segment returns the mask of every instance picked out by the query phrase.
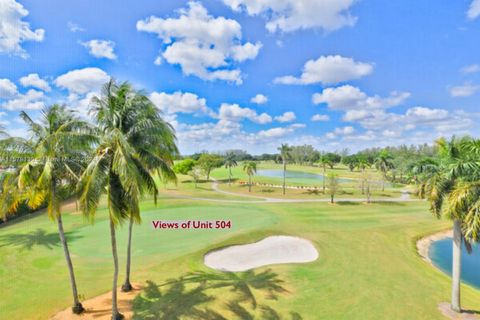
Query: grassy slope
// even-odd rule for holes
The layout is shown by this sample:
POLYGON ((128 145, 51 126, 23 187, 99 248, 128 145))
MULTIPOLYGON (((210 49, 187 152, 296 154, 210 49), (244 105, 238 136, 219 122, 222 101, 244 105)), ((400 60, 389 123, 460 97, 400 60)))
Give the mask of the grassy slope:
MULTIPOLYGON (((333 205, 320 203, 300 204, 212 204, 187 200, 162 199, 157 209, 149 200, 142 205, 144 223, 135 229, 133 281, 153 280, 158 282, 195 270, 207 270, 202 264, 202 255, 210 249, 228 244, 254 241, 271 234, 287 234, 303 236, 314 241, 320 252, 320 259, 313 263, 301 265, 285 265, 272 267, 287 283, 290 293, 272 305, 282 314, 293 309, 303 315, 304 319, 405 319, 442 319, 436 308, 438 302, 449 300, 450 279, 419 258, 414 247, 414 239, 419 236, 446 228, 450 223, 434 220, 428 212, 425 203, 382 204, 366 205, 361 204, 333 205), (153 231, 150 226, 151 219, 232 219, 235 229, 231 231, 153 231)), ((55 225, 44 216, 38 216, 0 229, 0 285, 3 289, 0 298, 0 309, 5 319, 42 319, 70 304, 70 292, 64 260, 57 238, 55 225), (47 234, 40 237, 31 236, 39 229, 47 234)), ((70 232, 70 244, 78 279, 80 292, 88 298, 110 290, 112 267, 105 211, 100 211, 96 225, 85 224, 79 215, 65 214, 65 229, 70 232)), ((462 299, 466 308, 480 310, 480 291, 464 286, 462 299)), ((126 234, 123 226, 119 236, 122 270, 122 281, 126 234)))

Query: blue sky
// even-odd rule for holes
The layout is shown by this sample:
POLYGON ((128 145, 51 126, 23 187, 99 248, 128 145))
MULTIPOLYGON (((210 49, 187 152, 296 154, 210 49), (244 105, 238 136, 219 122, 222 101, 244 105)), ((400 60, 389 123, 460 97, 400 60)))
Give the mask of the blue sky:
POLYGON ((127 80, 140 89, 144 89, 176 129, 181 150, 185 153, 207 150, 216 151, 239 148, 255 153, 273 152, 280 143, 311 144, 321 150, 360 149, 365 147, 432 142, 436 137, 457 134, 478 134, 480 83, 480 0, 437 1, 373 0, 244 0, 170 1, 138 0, 133 3, 120 5, 116 1, 0 0, 0 104, 0 122, 11 135, 28 135, 18 118, 19 111, 24 110, 36 117, 42 106, 57 102, 64 103, 86 118, 90 99, 99 92, 101 85, 111 76, 120 81, 127 80))

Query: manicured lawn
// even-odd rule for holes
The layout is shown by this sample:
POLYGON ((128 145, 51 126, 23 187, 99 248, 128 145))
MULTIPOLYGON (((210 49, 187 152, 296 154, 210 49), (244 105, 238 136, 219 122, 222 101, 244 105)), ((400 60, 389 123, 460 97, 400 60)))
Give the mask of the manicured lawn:
MULTIPOLYGON (((271 266, 272 270, 279 274, 289 292, 270 304, 279 314, 287 315, 291 310, 300 313, 304 319, 443 319, 437 309, 438 302, 449 300, 450 278, 420 259, 413 245, 417 237, 447 228, 451 223, 434 219, 429 212, 426 202, 376 204, 278 203, 245 204, 239 203, 215 203, 185 199, 173 199, 167 195, 161 197, 157 208, 149 199, 142 204, 143 224, 135 227, 134 239, 133 282, 152 280, 158 283, 198 270, 208 271, 202 262, 203 255, 211 249, 231 244, 255 241, 272 234, 296 235, 312 240, 320 252, 320 259, 310 264, 271 266), (200 219, 205 220, 232 220, 233 230, 152 230, 151 220, 174 220, 200 219)), ((71 302, 67 273, 55 226, 46 216, 40 215, 0 228, 0 285, 2 289, 0 296, 1 317, 7 319, 45 319, 50 315, 68 306, 71 302)), ((112 266, 106 212, 102 209, 94 226, 84 222, 81 216, 72 213, 64 214, 65 227, 69 238, 81 294, 88 298, 110 290, 112 266)), ((462 295, 463 304, 466 309, 480 310, 480 291, 464 285, 462 295)), ((120 282, 123 278, 126 237, 126 225, 119 232, 119 246, 121 266, 120 282)), ((213 305, 217 311, 225 312, 223 305, 213 305)), ((195 191, 182 189, 184 194, 196 195, 195 191)))

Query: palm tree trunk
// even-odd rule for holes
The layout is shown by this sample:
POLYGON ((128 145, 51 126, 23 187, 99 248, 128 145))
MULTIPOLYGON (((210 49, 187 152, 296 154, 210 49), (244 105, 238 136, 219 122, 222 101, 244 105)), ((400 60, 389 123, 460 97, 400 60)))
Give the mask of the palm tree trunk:
POLYGON ((325 194, 326 190, 326 167, 324 164, 323 169, 323 194, 325 194))
POLYGON ((453 311, 457 312, 461 312, 460 295, 461 273, 461 262, 462 240, 461 222, 459 219, 455 219, 453 223, 453 241, 452 264, 452 296, 451 307, 453 311))
POLYGON ((112 251, 112 254, 114 262, 114 273, 112 291, 112 320, 119 320, 124 319, 123 315, 119 313, 118 309, 117 300, 117 292, 118 270, 118 258, 116 240, 115 227, 112 219, 110 216, 110 231, 112 251))
POLYGON ((251 192, 251 186, 252 184, 251 179, 251 175, 249 175, 249 192, 251 192))
POLYGON ((132 290, 132 286, 130 282, 130 278, 131 260, 131 250, 132 234, 133 226, 134 222, 133 215, 130 215, 128 240, 127 249, 126 273, 126 276, 124 284, 122 286, 121 290, 124 292, 129 292, 132 290))
POLYGON ((65 260, 66 258, 67 265, 69 272, 71 286, 73 295, 74 303, 72 309, 73 313, 77 314, 81 314, 84 310, 84 309, 78 298, 78 292, 74 272, 73 265, 69 251, 64 231, 61 213, 59 213, 57 217, 57 222, 60 239, 64 250, 65 260))
POLYGON ((229 187, 231 184, 231 167, 229 167, 229 187))
POLYGON ((335 195, 331 194, 331 202, 333 205, 334 201, 334 196, 335 195))
POLYGON ((286 181, 286 163, 287 162, 283 161, 283 195, 285 195, 286 181))

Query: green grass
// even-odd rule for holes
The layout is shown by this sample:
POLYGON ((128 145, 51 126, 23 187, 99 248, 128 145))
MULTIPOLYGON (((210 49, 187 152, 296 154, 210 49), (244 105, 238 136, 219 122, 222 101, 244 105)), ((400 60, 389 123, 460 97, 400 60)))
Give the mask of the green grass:
MULTIPOLYGON (((319 250, 320 260, 306 264, 277 265, 270 268, 284 280, 289 293, 268 304, 283 315, 294 310, 307 319, 443 319, 437 308, 438 303, 449 300, 450 278, 423 261, 416 252, 414 242, 418 237, 450 227, 449 221, 438 221, 431 216, 425 202, 373 204, 369 205, 352 203, 332 205, 325 203, 283 203, 279 204, 217 203, 174 198, 163 194, 156 208, 150 199, 142 203, 143 224, 134 228, 133 271, 132 280, 136 282, 150 280, 158 283, 197 270, 208 270, 202 264, 202 256, 209 250, 231 244, 251 242, 273 234, 297 235, 312 240, 319 250), (224 219, 233 221, 233 230, 152 230, 151 220, 211 220, 224 219)), ((44 215, 34 216, 0 228, 0 284, 2 291, 0 298, 1 317, 7 319, 44 319, 71 304, 71 295, 62 250, 57 239, 56 225, 44 215)), ((102 209, 94 226, 84 222, 81 216, 71 213, 64 214, 64 221, 74 262, 80 292, 86 299, 110 290, 112 266, 106 211, 102 209)), ((480 311, 480 291, 464 285, 462 295, 463 307, 480 311)), ((119 229, 119 247, 121 267, 120 284, 123 279, 125 256, 126 226, 119 229)), ((186 184, 179 184, 177 192, 196 196, 199 191, 186 184)), ((213 306, 221 312, 223 306, 213 306)))

